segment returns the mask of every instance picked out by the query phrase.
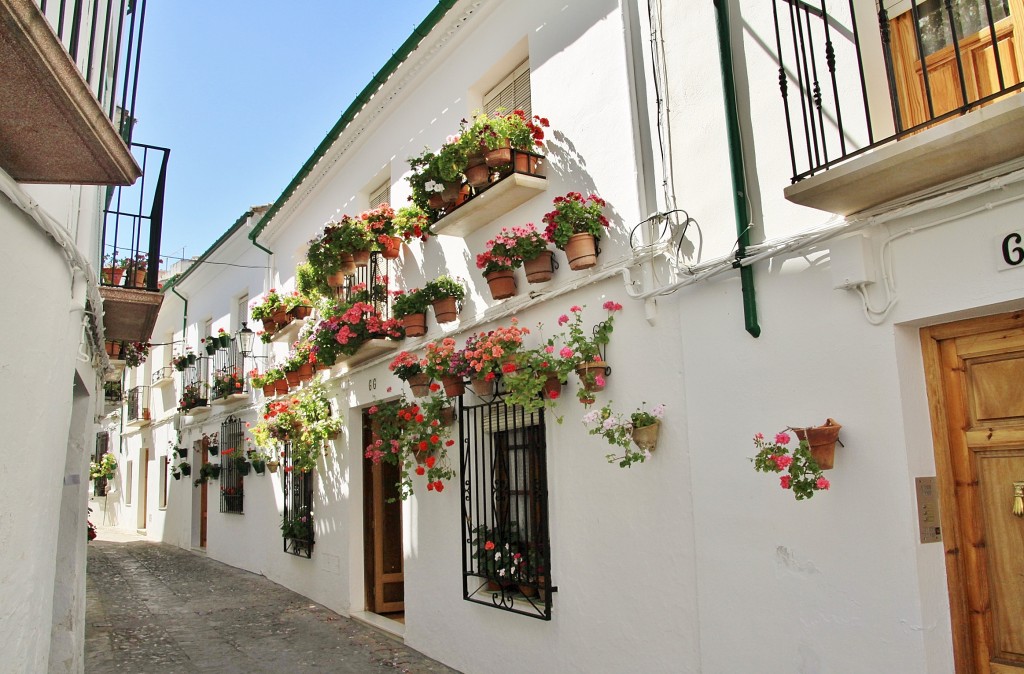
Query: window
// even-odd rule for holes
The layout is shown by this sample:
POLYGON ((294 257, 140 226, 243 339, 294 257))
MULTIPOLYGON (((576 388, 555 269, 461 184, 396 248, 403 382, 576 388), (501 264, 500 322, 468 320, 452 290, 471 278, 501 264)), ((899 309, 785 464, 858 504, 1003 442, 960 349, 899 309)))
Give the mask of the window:
POLYGON ((248 295, 242 295, 237 302, 237 309, 235 329, 236 331, 241 329, 243 323, 247 323, 249 320, 249 314, 248 303, 249 299, 248 295))
POLYGON ((244 476, 249 472, 249 465, 245 460, 245 442, 242 423, 239 419, 232 416, 222 423, 219 436, 221 459, 220 488, 221 493, 220 506, 220 512, 242 514, 244 497, 244 476))
POLYGON ((311 558, 314 541, 314 533, 312 503, 314 475, 312 471, 304 472, 291 470, 291 460, 290 443, 285 443, 283 487, 284 495, 283 531, 283 548, 286 553, 311 558))
POLYGON ((371 192, 369 198, 369 208, 373 209, 383 204, 390 204, 390 181, 387 181, 376 189, 371 192))
POLYGON ((529 61, 525 61, 483 97, 483 111, 490 115, 496 112, 499 108, 507 112, 519 109, 523 110, 528 118, 532 116, 532 110, 529 61))
POLYGON ((132 506, 133 482, 133 475, 134 461, 128 460, 126 466, 125 479, 124 502, 126 506, 132 506))
POLYGON ((158 507, 164 510, 167 506, 168 474, 169 470, 169 457, 163 454, 160 458, 159 491, 159 500, 158 507))
MULTIPOLYGON (((109 449, 109 434, 106 432, 97 433, 93 461, 98 464, 101 462, 103 456, 109 449)), ((94 496, 104 496, 107 492, 107 479, 102 477, 94 479, 94 496)), ((118 396, 120 396, 120 388, 118 384, 118 396)))
POLYGON ((462 461, 463 542, 464 600, 547 620, 551 617, 550 593, 556 590, 550 581, 550 549, 548 535, 545 426, 543 408, 530 414, 518 407, 507 405, 499 398, 479 405, 460 405, 460 444, 464 449, 462 461))

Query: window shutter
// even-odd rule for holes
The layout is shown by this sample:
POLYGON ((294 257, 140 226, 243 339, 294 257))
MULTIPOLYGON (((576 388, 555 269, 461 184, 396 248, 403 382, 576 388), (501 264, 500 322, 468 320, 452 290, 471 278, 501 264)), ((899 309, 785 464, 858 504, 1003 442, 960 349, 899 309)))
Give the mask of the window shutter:
POLYGON ((483 111, 489 115, 493 115, 500 109, 507 113, 517 109, 522 109, 528 117, 532 116, 532 109, 529 61, 521 64, 495 87, 483 97, 483 111))

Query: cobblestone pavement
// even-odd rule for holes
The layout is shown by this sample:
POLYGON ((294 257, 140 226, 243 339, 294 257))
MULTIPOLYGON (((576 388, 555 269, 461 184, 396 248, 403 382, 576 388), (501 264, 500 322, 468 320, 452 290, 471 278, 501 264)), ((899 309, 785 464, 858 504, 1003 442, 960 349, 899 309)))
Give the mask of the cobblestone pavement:
POLYGON ((337 614, 258 575, 252 574, 172 546, 142 541, 124 542, 97 540, 88 545, 85 669, 90 674, 111 672, 172 674, 200 672, 239 673, 270 672, 292 674, 319 672, 355 673, 388 672, 454 672, 389 636, 337 614))

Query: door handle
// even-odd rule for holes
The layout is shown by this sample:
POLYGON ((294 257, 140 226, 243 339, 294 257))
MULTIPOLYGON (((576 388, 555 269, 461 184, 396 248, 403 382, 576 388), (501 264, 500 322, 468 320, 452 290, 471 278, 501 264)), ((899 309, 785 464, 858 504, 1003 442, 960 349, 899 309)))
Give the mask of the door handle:
POLYGON ((1015 516, 1024 518, 1024 482, 1013 482, 1014 494, 1014 498, 1012 512, 1015 516))

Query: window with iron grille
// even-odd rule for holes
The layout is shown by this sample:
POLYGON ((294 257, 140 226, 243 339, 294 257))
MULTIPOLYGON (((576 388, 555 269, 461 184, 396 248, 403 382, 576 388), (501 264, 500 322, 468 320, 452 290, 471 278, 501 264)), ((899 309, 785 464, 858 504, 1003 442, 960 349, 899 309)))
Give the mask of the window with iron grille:
POLYGON ((369 208, 373 209, 383 204, 390 204, 390 181, 389 180, 371 192, 369 196, 369 208))
POLYGON ((551 593, 555 591, 550 576, 544 409, 529 413, 520 407, 506 405, 499 394, 493 401, 475 405, 460 404, 460 430, 463 524, 463 579, 465 600, 545 620, 551 619, 551 593))
POLYGON ((286 553, 311 558, 314 541, 314 530, 312 504, 314 475, 312 471, 305 472, 292 470, 290 443, 285 443, 283 470, 284 509, 282 525, 283 548, 286 553))
POLYGON ((205 357, 196 357, 194 363, 187 366, 182 372, 182 378, 183 390, 182 397, 179 401, 179 409, 185 411, 198 407, 204 407, 208 405, 210 392, 209 383, 210 359, 205 357))
POLYGON ((523 110, 529 119, 532 115, 532 109, 529 61, 525 61, 483 97, 483 111, 489 115, 493 115, 500 110, 507 114, 518 109, 523 110))
POLYGON ((245 394, 249 391, 244 369, 243 359, 238 347, 238 340, 231 339, 228 347, 218 349, 212 357, 214 372, 211 393, 213 399, 225 398, 231 395, 245 394))
MULTIPOLYGON (((97 433, 96 440, 96 444, 94 452, 93 461, 98 464, 101 462, 103 456, 109 449, 109 434, 106 432, 97 433)), ((103 477, 94 478, 93 492, 94 496, 102 496, 106 495, 107 483, 107 479, 103 477)))
POLYGON ((244 502, 244 477, 249 473, 249 465, 245 458, 245 441, 241 420, 232 416, 225 420, 221 426, 219 436, 221 461, 220 484, 220 512, 242 514, 244 502))
POLYGON ((379 252, 373 252, 366 267, 357 267, 355 274, 346 277, 344 287, 337 289, 338 296, 346 302, 363 301, 372 304, 378 311, 383 319, 390 319, 392 296, 388 289, 389 281, 397 275, 398 268, 397 263, 393 266, 391 261, 382 257, 379 252), (365 297, 368 292, 370 297, 365 297))

